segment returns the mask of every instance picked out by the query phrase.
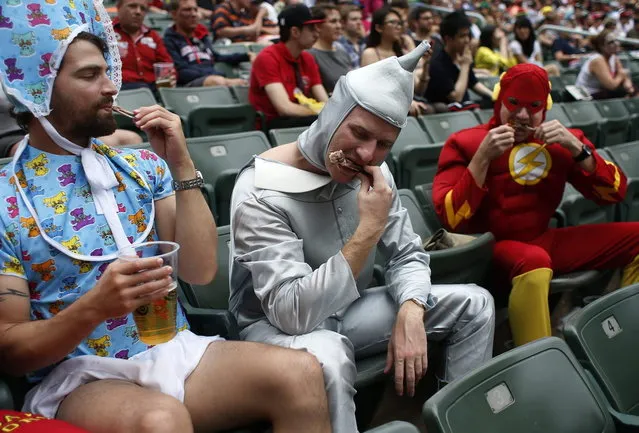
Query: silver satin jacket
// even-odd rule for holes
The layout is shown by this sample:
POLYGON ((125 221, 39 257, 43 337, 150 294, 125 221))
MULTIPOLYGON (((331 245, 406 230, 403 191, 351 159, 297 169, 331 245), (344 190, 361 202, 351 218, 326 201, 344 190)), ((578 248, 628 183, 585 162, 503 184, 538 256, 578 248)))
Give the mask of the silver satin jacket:
POLYGON ((410 299, 415 299, 430 308, 437 301, 430 294, 430 278, 429 257, 423 249, 420 237, 414 233, 407 212, 401 205, 395 184, 386 164, 382 164, 382 171, 393 191, 393 199, 387 224, 376 251, 371 252, 362 271, 356 281, 341 250, 354 233, 359 223, 358 196, 360 181, 356 179, 347 184, 339 184, 331 181, 329 177, 316 175, 279 163, 256 157, 239 175, 234 189, 231 206, 231 237, 230 308, 241 329, 264 318, 285 333, 296 336, 310 332, 331 316, 340 318, 344 311, 371 283, 376 254, 381 253, 385 259, 385 277, 389 293, 398 305, 410 299), (298 192, 285 192, 278 182, 269 180, 284 168, 289 175, 285 176, 298 192), (306 182, 306 176, 314 176, 314 180, 306 182), (260 164, 256 170, 256 159, 260 164))

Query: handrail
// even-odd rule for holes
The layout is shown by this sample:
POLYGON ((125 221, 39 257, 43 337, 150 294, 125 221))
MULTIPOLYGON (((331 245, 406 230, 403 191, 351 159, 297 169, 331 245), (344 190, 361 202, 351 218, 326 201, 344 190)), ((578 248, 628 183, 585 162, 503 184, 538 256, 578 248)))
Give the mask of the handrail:
MULTIPOLYGON (((412 6, 413 7, 417 5, 423 6, 431 10, 442 13, 449 13, 454 11, 456 9, 439 6, 432 5, 419 2, 415 2, 412 6)), ((468 16, 474 18, 478 21, 478 25, 480 28, 486 26, 486 21, 484 17, 480 14, 476 12, 468 11, 463 12, 468 16)))
MULTIPOLYGON (((544 31, 550 30, 565 33, 579 34, 585 36, 593 36, 593 34, 587 31, 583 30, 578 30, 573 28, 555 25, 544 24, 535 31, 539 34, 544 31)), ((622 43, 626 44, 639 45, 639 39, 618 37, 617 40, 622 43)))

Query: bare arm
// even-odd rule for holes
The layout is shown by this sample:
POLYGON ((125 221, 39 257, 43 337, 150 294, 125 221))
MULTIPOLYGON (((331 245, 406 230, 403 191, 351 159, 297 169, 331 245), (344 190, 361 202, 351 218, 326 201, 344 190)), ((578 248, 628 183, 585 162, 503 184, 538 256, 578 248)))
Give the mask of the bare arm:
POLYGON ((528 61, 528 59, 524 56, 526 55, 520 54, 514 54, 515 58, 517 59, 518 63, 527 63, 528 61))
POLYGON ((604 58, 602 57, 597 57, 596 59, 592 60, 589 66, 591 72, 597 79, 605 89, 609 90, 613 90, 617 88, 622 84, 625 79, 625 75, 622 73, 617 74, 615 77, 612 76, 604 58))
POLYGON ((481 82, 477 82, 473 88, 474 91, 479 94, 488 98, 492 98, 492 91, 483 84, 481 82))
POLYGON ((326 102, 328 99, 328 95, 323 85, 321 84, 316 84, 318 85, 314 85, 311 89, 311 92, 314 98, 315 99, 320 102, 326 102))
POLYGON ((268 97, 280 116, 294 116, 298 117, 309 116, 316 114, 311 110, 301 105, 290 101, 287 93, 282 83, 272 83, 266 85, 265 88, 268 97))
POLYGON ((462 102, 463 97, 467 89, 470 64, 462 64, 460 68, 459 76, 455 84, 454 89, 448 96, 451 101, 458 102, 462 102))
POLYGON ((232 39, 238 36, 248 36, 254 39, 257 37, 257 26, 254 24, 251 25, 238 27, 233 27, 229 26, 217 29, 215 32, 217 38, 227 38, 232 39))
POLYGON ((360 66, 364 67, 370 64, 374 63, 379 60, 375 51, 374 48, 366 48, 362 53, 360 61, 360 66))

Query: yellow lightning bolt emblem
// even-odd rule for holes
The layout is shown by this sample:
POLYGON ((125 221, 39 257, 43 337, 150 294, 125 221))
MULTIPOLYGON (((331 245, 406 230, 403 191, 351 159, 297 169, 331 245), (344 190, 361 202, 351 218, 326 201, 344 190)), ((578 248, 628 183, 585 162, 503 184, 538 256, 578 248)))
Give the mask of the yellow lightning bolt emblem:
POLYGON ((606 186, 594 186, 595 191, 599 195, 601 199, 612 202, 618 201, 617 197, 613 194, 617 194, 620 185, 621 177, 618 170, 617 166, 613 163, 609 161, 605 161, 607 165, 610 165, 614 170, 614 182, 612 187, 606 186))
POLYGON ((523 177, 535 169, 545 164, 543 162, 535 161, 536 157, 544 150, 545 145, 544 145, 537 148, 523 157, 516 162, 519 164, 526 165, 516 174, 515 178, 523 177))
POLYGON ((471 217, 473 213, 467 200, 464 202, 457 212, 455 212, 453 202, 453 191, 451 188, 445 197, 445 204, 446 216, 449 224, 452 229, 455 229, 463 220, 467 220, 471 217))

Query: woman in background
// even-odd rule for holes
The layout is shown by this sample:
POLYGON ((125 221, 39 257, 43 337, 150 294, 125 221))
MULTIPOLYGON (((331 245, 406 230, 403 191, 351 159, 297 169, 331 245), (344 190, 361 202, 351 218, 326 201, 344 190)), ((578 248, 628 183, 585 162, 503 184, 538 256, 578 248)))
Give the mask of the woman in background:
POLYGON ((475 56, 475 63, 474 67, 480 69, 487 70, 491 76, 498 76, 498 75, 517 63, 517 59, 513 57, 508 46, 508 41, 504 32, 501 28, 493 26, 485 26, 481 33, 480 40, 480 45, 475 56))
POLYGON ((515 36, 514 40, 510 42, 509 48, 518 63, 532 63, 545 69, 549 76, 559 76, 560 72, 558 66, 554 64, 544 66, 542 62, 542 50, 541 45, 536 38, 535 32, 531 22, 527 17, 519 17, 514 24, 514 32, 515 36))

